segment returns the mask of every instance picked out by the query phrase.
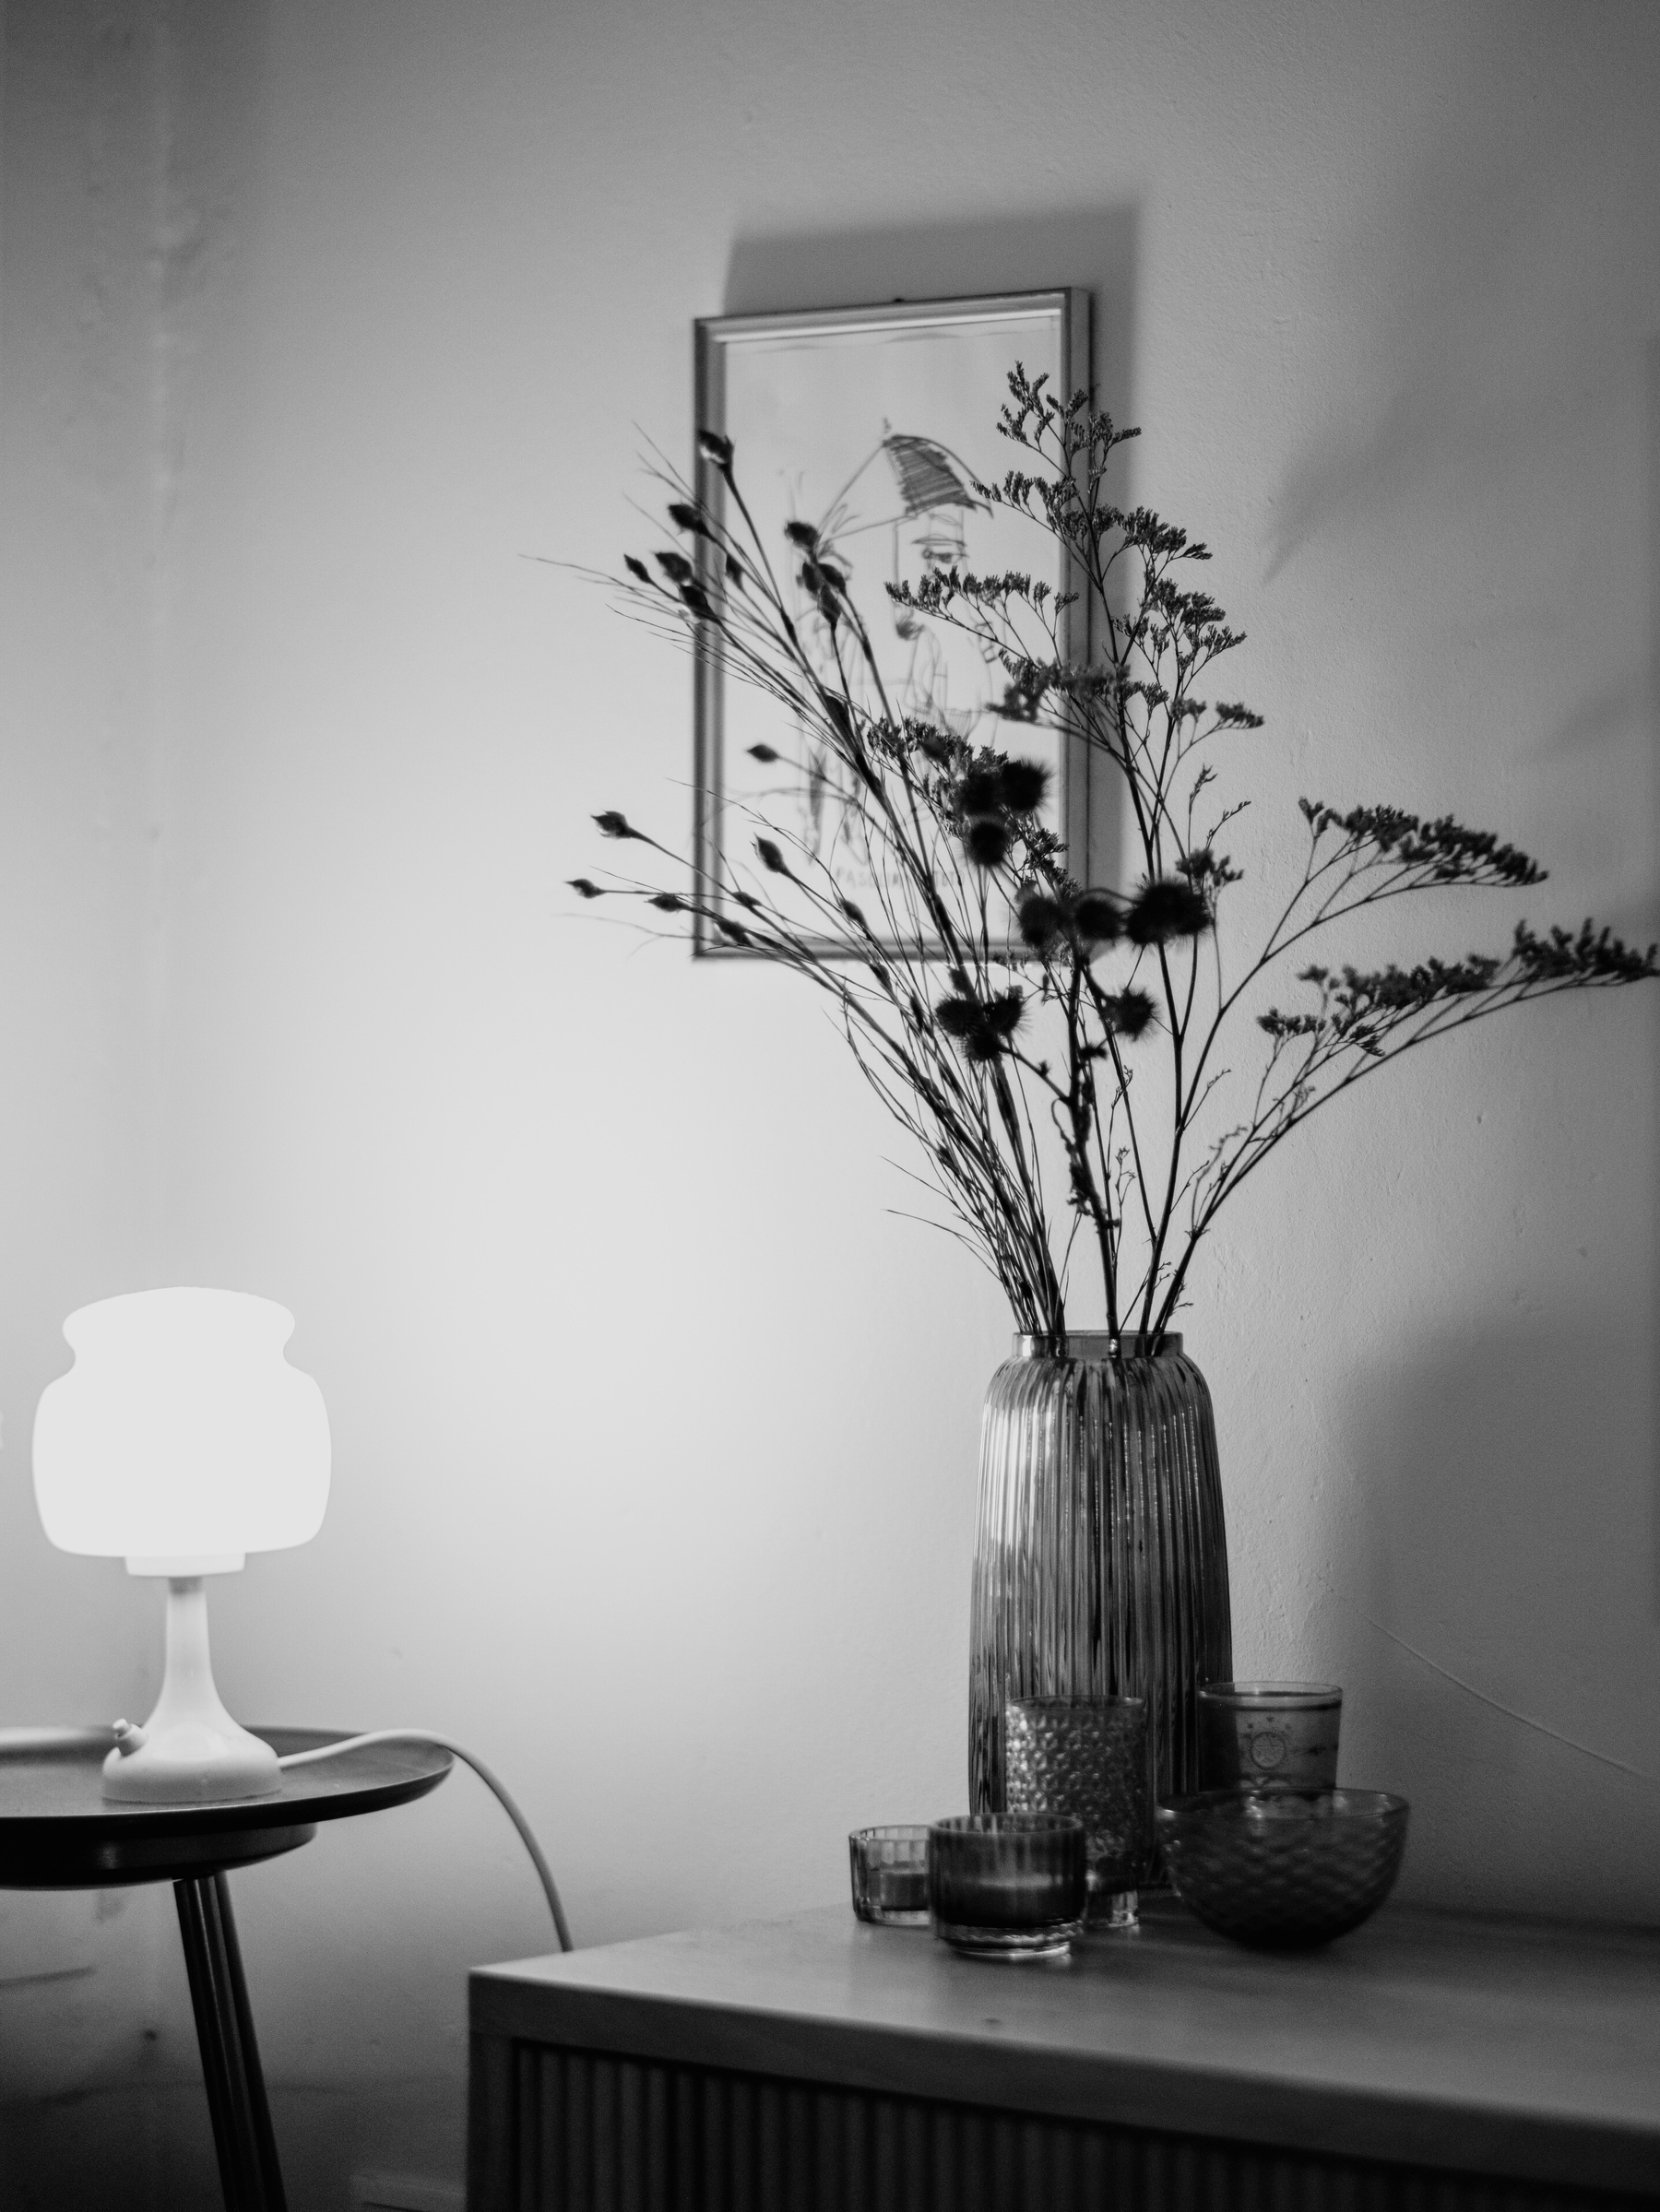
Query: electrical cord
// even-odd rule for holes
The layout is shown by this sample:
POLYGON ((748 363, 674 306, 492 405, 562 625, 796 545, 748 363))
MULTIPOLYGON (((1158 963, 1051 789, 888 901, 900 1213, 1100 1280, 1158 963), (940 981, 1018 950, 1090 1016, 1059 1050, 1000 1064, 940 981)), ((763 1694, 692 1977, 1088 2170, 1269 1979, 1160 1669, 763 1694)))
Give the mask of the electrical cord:
POLYGON ((443 1749, 471 1768, 496 1798, 513 1824, 532 1862, 552 1917, 561 1950, 569 1953, 575 1948, 552 1872, 528 1823, 503 1782, 483 1761, 452 1739, 433 1732, 418 1729, 391 1729, 366 1733, 315 1748, 281 1757, 277 1763, 284 1771, 318 1763, 373 1745, 391 1743, 421 1744, 443 1749))

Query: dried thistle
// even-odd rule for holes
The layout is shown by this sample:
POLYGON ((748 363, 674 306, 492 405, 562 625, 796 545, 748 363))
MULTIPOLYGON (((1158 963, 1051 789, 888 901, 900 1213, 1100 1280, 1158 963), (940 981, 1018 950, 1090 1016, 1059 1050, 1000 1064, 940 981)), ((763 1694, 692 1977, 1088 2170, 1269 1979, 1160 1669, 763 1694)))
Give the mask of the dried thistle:
MULTIPOLYGON (((728 670, 771 696, 842 781, 875 888, 851 900, 815 850, 758 814, 753 881, 733 869, 675 893, 647 881, 573 879, 583 900, 617 893, 694 919, 727 943, 788 967, 826 996, 864 1076, 916 1143, 958 1236, 1002 1282, 1021 1329, 1056 1334, 1066 1329, 1067 1260, 1080 1230, 1096 1248, 1109 1324, 1162 1335, 1180 1304, 1194 1253, 1223 1203, 1292 1130, 1355 1082, 1418 1044, 1526 1000, 1651 979, 1660 964, 1588 919, 1577 932, 1517 924, 1509 950, 1367 969, 1307 961, 1310 942, 1356 914, 1404 894, 1533 887, 1545 879, 1538 863, 1492 834, 1391 808, 1299 801, 1310 836, 1302 867, 1264 940, 1228 967, 1221 941, 1227 893, 1242 873, 1215 842, 1238 804, 1202 819, 1222 744, 1263 725, 1250 706, 1200 696, 1204 672, 1244 640, 1191 574, 1211 552, 1149 508, 1115 505, 1108 487, 1118 448, 1133 436, 1078 393, 1061 400, 1017 369, 998 426, 1021 461, 975 497, 1019 514, 1065 548, 1092 613, 1097 651, 1086 663, 1061 655, 1061 618, 1073 598, 1019 571, 982 576, 949 564, 885 588, 900 619, 962 631, 1005 679, 999 720, 1055 730, 1118 777, 1139 850, 1138 888, 1080 885, 1040 819, 1048 771, 1014 751, 971 745, 941 716, 894 712, 831 529, 802 520, 787 525, 781 548, 762 544, 741 496, 731 441, 706 430, 697 444, 731 497, 731 522, 672 481, 669 523, 694 549, 625 558, 622 592, 634 612, 717 635, 728 670), (1239 1110, 1224 1110, 1222 1039, 1240 1030, 1253 987, 1298 952, 1308 1001, 1255 1016, 1262 1059, 1239 1110), (1133 1047, 1165 1056, 1169 1079, 1144 1106, 1134 1086, 1133 1047), (1064 1161, 1063 1214, 1048 1196, 1043 1158, 1052 1141, 1064 1161)), ((672 855, 613 810, 594 817, 602 835, 672 855)))

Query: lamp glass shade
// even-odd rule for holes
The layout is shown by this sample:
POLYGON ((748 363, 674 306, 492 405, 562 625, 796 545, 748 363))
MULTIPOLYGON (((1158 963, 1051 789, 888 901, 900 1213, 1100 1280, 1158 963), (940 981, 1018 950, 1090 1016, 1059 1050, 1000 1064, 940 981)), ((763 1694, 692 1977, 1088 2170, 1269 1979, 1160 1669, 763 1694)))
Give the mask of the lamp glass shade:
POLYGON ((305 1544, 321 1527, 330 1484, 330 1436, 322 1394, 314 1380, 288 1365, 282 1351, 295 1326, 292 1314, 277 1303, 243 1293, 180 1287, 123 1295, 82 1307, 65 1320, 63 1332, 76 1354, 74 1367, 45 1389, 37 1410, 33 1443, 34 1492, 45 1532, 54 1544, 70 1553, 122 1556, 175 1573, 240 1565, 243 1554, 305 1544))

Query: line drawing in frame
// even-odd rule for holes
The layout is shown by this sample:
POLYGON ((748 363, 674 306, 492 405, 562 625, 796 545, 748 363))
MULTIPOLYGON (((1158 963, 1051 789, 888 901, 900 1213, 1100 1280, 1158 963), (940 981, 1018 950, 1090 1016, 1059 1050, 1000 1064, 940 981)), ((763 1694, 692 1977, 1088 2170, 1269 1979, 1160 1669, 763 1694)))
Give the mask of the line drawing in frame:
MULTIPOLYGON (((880 649, 883 687, 910 711, 924 712, 970 740, 1039 760, 1051 770, 1049 824, 1063 837, 1073 873, 1086 877, 1090 800, 1087 748, 1043 724, 1005 724, 999 711, 1007 676, 961 636, 907 616, 886 597, 886 582, 917 581, 934 564, 989 574, 1017 568, 1045 578, 1058 595, 1076 588, 1061 549, 1015 515, 976 498, 975 483, 997 482, 1020 457, 995 427, 1016 362, 1061 395, 1090 387, 1089 294, 1066 289, 838 310, 700 319, 694 325, 694 435, 707 430, 733 441, 737 480, 770 552, 788 570, 786 522, 811 521, 832 541, 880 649)), ((777 704, 728 676, 717 629, 701 625, 694 657, 694 846, 699 892, 717 912, 736 918, 730 863, 761 824, 781 817, 855 897, 862 885, 853 812, 801 730, 794 738, 777 704)), ((695 957, 753 958, 699 916, 693 940, 695 957)), ((724 519, 727 495, 719 469, 699 454, 694 485, 704 505, 724 519)), ((1061 655, 1082 660, 1089 650, 1081 602, 1062 614, 1061 655)), ((706 573, 699 578, 713 595, 722 579, 706 573)))

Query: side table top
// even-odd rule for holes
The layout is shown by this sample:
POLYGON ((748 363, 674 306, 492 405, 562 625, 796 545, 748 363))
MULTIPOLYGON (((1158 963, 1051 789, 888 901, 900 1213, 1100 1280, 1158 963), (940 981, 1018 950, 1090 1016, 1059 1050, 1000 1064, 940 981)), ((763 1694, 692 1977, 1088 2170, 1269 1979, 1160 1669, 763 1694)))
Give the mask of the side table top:
MULTIPOLYGON (((180 1878, 276 1855, 309 1840, 317 1823, 387 1808, 423 1795, 442 1782, 453 1762, 448 1752, 419 1744, 375 1745, 284 1775, 279 1791, 260 1797, 177 1805, 115 1802, 101 1796, 101 1766, 113 1742, 109 1730, 0 1731, 0 1887, 88 1887, 180 1878)), ((349 1731, 260 1727, 253 1731, 282 1756, 342 1740, 349 1731)))
POLYGON ((1326 1951, 1293 1956, 1249 1952, 1208 1933, 1170 1899, 1152 1899, 1136 1934, 1092 1936, 1067 1963, 1011 1966, 960 1958, 923 1932, 864 1926, 844 1907, 479 1969, 470 1979, 475 2030, 549 2044, 1162 2131, 1498 2176, 1660 2194, 1660 1933, 1487 1920, 1394 1906, 1326 1951))

